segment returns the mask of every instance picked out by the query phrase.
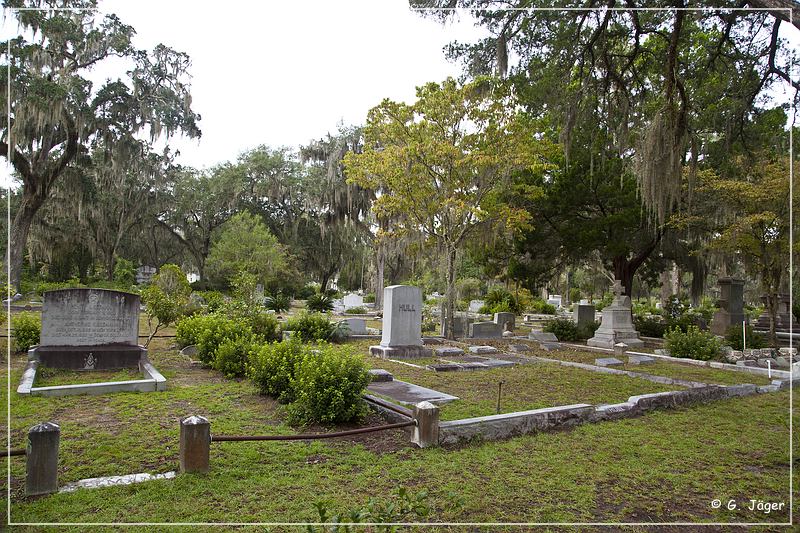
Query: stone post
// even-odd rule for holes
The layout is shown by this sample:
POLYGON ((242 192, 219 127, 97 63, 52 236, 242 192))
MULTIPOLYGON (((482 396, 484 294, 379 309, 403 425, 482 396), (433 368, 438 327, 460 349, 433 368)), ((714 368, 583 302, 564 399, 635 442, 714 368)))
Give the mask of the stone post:
POLYGON ((415 405, 413 409, 413 418, 417 423, 413 430, 412 437, 412 442, 421 448, 438 446, 439 434, 439 408, 426 400, 415 405))
POLYGON ((209 421, 205 417, 192 415, 182 420, 180 424, 179 464, 181 473, 190 473, 197 472, 204 473, 209 471, 209 453, 211 438, 209 421))
POLYGON ((27 496, 53 493, 58 491, 58 457, 60 437, 60 425, 49 422, 45 422, 31 427, 28 433, 28 438, 26 454, 26 479, 25 492, 27 496))

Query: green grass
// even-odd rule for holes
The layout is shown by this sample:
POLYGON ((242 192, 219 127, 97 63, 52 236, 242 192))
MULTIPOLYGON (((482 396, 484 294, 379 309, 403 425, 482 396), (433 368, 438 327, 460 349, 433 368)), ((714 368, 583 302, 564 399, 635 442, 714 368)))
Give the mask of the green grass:
MULTIPOLYGON (((209 475, 180 475, 175 479, 32 498, 23 497, 24 458, 11 458, 11 511, 14 522, 147 522, 298 521, 317 520, 314 502, 328 500, 333 513, 361 507, 372 497, 385 502, 397 487, 408 487, 413 494, 426 489, 432 510, 427 520, 436 522, 689 521, 787 521, 786 511, 766 515, 746 510, 711 509, 712 499, 788 501, 788 392, 753 396, 649 414, 635 419, 584 425, 569 430, 451 448, 414 449, 402 430, 325 441, 213 443, 209 475)), ((55 398, 24 398, 12 393, 11 446, 23 446, 27 427, 47 419, 61 423, 60 484, 90 477, 140 472, 159 473, 178 469, 178 421, 184 416, 201 413, 212 421, 212 434, 286 434, 298 431, 284 424, 281 405, 259 395, 248 381, 225 380, 216 372, 194 367, 158 339, 151 348, 151 360, 170 380, 164 393, 131 393, 55 398)), ((557 395, 560 389, 588 385, 582 378, 573 383, 557 381, 535 393, 557 395)), ((13 391, 24 363, 24 356, 14 356, 11 380, 13 391)), ((491 371, 457 373, 464 378, 485 380, 491 371)), ((560 368, 553 365, 531 365, 530 369, 560 368)), ((135 530, 162 531, 159 526, 135 530)))
POLYGON ((143 375, 136 369, 122 369, 114 371, 109 370, 105 371, 100 370, 94 371, 81 371, 51 368, 41 366, 37 368, 36 376, 35 387, 59 386, 66 385, 96 383, 112 381, 123 381, 144 379, 143 375))
MULTIPOLYGON (((681 363, 658 360, 654 364, 644 365, 630 365, 616 366, 612 368, 651 374, 655 375, 714 384, 726 385, 748 383, 759 385, 766 385, 772 381, 766 376, 694 365, 690 363, 681 363)), ((496 346, 501 349, 505 347, 511 342, 519 344, 528 344, 533 349, 522 355, 531 355, 545 358, 577 362, 587 364, 594 364, 597 358, 614 357, 610 352, 591 351, 565 347, 559 350, 547 351, 539 349, 537 343, 516 339, 510 342, 489 340, 484 344, 496 346)), ((617 357, 623 361, 627 361, 627 356, 617 357)))

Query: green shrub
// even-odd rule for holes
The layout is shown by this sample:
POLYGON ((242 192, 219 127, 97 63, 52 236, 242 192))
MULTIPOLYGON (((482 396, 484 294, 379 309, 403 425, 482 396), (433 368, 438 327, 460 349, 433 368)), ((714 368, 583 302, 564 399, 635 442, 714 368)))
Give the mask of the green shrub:
POLYGON ((353 307, 348 309, 344 312, 347 314, 366 314, 367 312, 366 308, 362 307, 353 307))
POLYGON ((246 367, 252 353, 257 349, 258 345, 253 342, 256 337, 251 337, 244 336, 225 340, 217 347, 212 364, 213 368, 221 372, 227 377, 231 378, 244 376, 246 371, 246 367))
POLYGON ((206 364, 210 364, 214 361, 218 347, 226 341, 235 340, 242 338, 250 338, 254 335, 249 325, 244 319, 235 319, 226 317, 219 315, 207 315, 211 320, 204 324, 204 328, 199 333, 197 345, 197 351, 199 359, 206 364))
POLYGON ((556 314, 556 309, 554 305, 548 303, 541 299, 534 299, 530 302, 529 309, 532 313, 554 315, 556 314))
POLYGON ((325 294, 316 293, 308 297, 306 301, 306 307, 308 311, 317 312, 327 312, 332 310, 334 306, 332 297, 325 294))
POLYGON ((15 352, 22 352, 27 351, 30 347, 38 344, 40 340, 41 328, 41 317, 38 313, 26 312, 22 312, 12 316, 11 322, 13 343, 15 352))
POLYGON ((181 347, 199 344, 201 334, 215 319, 215 315, 194 315, 182 318, 176 323, 176 343, 181 347))
POLYGON ((295 368, 295 373, 291 383, 295 400, 287 409, 291 423, 306 424, 312 422, 327 424, 346 422, 362 418, 366 412, 366 407, 361 395, 368 384, 370 380, 366 365, 361 357, 352 353, 348 347, 339 347, 328 345, 321 345, 316 353, 307 353, 295 368))
MULTIPOLYGON (((745 329, 746 339, 746 348, 751 349, 755 349, 764 348, 768 346, 767 340, 765 336, 759 333, 756 333, 750 325, 747 325, 745 329)), ((743 350, 743 334, 741 325, 733 325, 726 331, 725 339, 730 346, 735 350, 743 350)))
POLYGON ((42 296, 47 291, 69 288, 86 288, 87 286, 81 283, 79 279, 74 278, 64 282, 42 282, 37 285, 35 291, 37 295, 42 296))
POLYGON ((570 302, 575 303, 579 303, 580 300, 582 295, 581 296, 581 291, 578 287, 574 287, 569 290, 569 296, 570 302))
POLYGON ((673 357, 688 358, 702 360, 708 360, 716 358, 721 354, 722 343, 718 338, 711 334, 700 330, 697 326, 688 326, 687 331, 684 332, 678 328, 670 328, 664 336, 665 340, 665 346, 673 357))
POLYGON ((374 293, 368 293, 364 295, 363 300, 364 303, 375 303, 376 297, 374 293))
POLYGON ((213 313, 217 311, 222 307, 225 302, 225 297, 221 292, 217 291, 203 291, 198 293, 202 298, 205 303, 207 312, 209 313, 213 313))
POLYGON ((270 313, 258 311, 250 313, 242 318, 250 327, 254 335, 258 337, 261 342, 269 342, 281 340, 282 336, 279 323, 276 317, 270 313))
POLYGON ((280 313, 289 310, 291 305, 291 298, 289 295, 280 292, 266 297, 264 301, 264 305, 267 309, 275 311, 276 313, 280 313))
POLYGON ((543 327, 543 331, 552 333, 561 341, 576 341, 580 339, 581 335, 576 323, 572 320, 567 318, 557 318, 548 321, 543 327))
POLYGON ((336 335, 337 325, 329 320, 328 316, 320 313, 309 313, 305 312, 293 317, 289 318, 283 327, 283 331, 294 331, 294 336, 303 342, 326 341, 334 339, 336 335))
POLYGON ((258 350, 251 354, 247 368, 247 375, 257 386, 261 394, 267 394, 284 403, 292 401, 294 397, 291 385, 295 373, 295 369, 300 360, 310 351, 310 347, 303 345, 298 339, 291 339, 286 341, 262 345, 258 350))
POLYGON ((511 312, 519 315, 523 309, 518 298, 502 287, 495 287, 488 292, 484 299, 484 304, 479 311, 481 313, 486 313, 490 314, 500 312, 511 312))
POLYGON ((598 312, 608 306, 613 302, 614 294, 610 292, 606 292, 603 296, 599 301, 595 302, 595 307, 598 312))
POLYGON ((581 339, 588 339, 593 337, 596 331, 600 325, 600 321, 593 321, 583 325, 579 330, 579 335, 581 339))
POLYGON ((313 295, 318 293, 320 286, 312 283, 306 285, 296 292, 295 297, 301 300, 305 300, 313 295))
POLYGON ((634 324, 635 328, 641 336, 662 338, 667 330, 667 324, 658 317, 638 316, 634 316, 634 324))
POLYGON ((122 258, 118 258, 114 266, 113 279, 115 283, 122 287, 130 287, 136 283, 136 268, 134 262, 122 258))

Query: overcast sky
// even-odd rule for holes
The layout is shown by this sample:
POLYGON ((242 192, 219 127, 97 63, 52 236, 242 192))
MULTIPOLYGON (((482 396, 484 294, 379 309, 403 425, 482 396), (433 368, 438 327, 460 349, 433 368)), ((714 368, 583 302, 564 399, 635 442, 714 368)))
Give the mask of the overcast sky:
POLYGON ((241 152, 260 144, 295 147, 336 131, 337 123, 362 124, 368 110, 386 97, 412 102, 417 85, 459 75, 459 68, 446 60, 441 48, 453 39, 473 41, 485 33, 466 19, 446 27, 411 11, 406 0, 369 0, 281 2, 206 2, 138 0, 101 0, 101 11, 112 12, 137 30, 136 47, 151 49, 160 42, 189 54, 191 61, 193 107, 201 116, 202 140, 174 140, 170 144, 181 150, 180 162, 201 168, 235 158, 241 152))
MULTIPOLYGON (((150 50, 159 42, 189 54, 191 61, 193 107, 200 115, 201 140, 173 138, 169 144, 181 152, 180 163, 201 168, 234 159, 241 152, 261 144, 296 147, 336 130, 338 123, 363 124, 368 110, 385 98, 413 102, 416 85, 460 74, 460 68, 445 59, 442 47, 453 40, 473 42, 485 34, 485 30, 475 27, 467 13, 445 27, 410 10, 406 0, 307 0, 300 2, 259 2, 240 0, 218 2, 179 0, 100 0, 100 12, 115 14, 138 31, 133 44, 150 50)), ((125 72, 123 67, 111 61, 101 65, 89 76, 97 83, 125 72)), ((4 20, 3 34, 17 33, 14 17, 4 20)), ((796 38, 796 30, 783 25, 796 38)))

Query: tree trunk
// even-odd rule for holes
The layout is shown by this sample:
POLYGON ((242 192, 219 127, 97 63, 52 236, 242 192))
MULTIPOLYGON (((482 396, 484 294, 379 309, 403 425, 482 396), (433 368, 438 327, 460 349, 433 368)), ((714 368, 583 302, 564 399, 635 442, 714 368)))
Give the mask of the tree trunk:
POLYGON ((108 281, 113 281, 114 277, 114 268, 115 264, 114 255, 114 250, 113 249, 105 251, 105 255, 106 275, 108 281))
POLYGON ((633 266, 631 262, 627 260, 627 256, 623 255, 624 256, 618 256, 613 259, 614 273, 614 277, 622 283, 626 295, 630 297, 632 289, 632 282, 636 269, 639 265, 633 266))
POLYGON ((320 283, 321 287, 320 288, 320 293, 323 294, 326 292, 330 277, 327 273, 326 273, 322 275, 320 283))
POLYGON ((446 323, 447 338, 452 340, 455 339, 454 330, 455 296, 455 278, 456 256, 456 248, 448 245, 446 252, 446 265, 447 277, 446 300, 446 305, 447 311, 446 315, 447 325, 446 323))
POLYGON ((378 247, 376 259, 375 302, 375 310, 383 310, 384 277, 385 251, 382 242, 378 247))
POLYGON ((23 193, 23 197, 16 215, 14 218, 10 232, 11 236, 9 247, 9 264, 11 283, 18 291, 19 289, 22 269, 29 231, 34 217, 43 203, 44 199, 39 197, 23 193))

